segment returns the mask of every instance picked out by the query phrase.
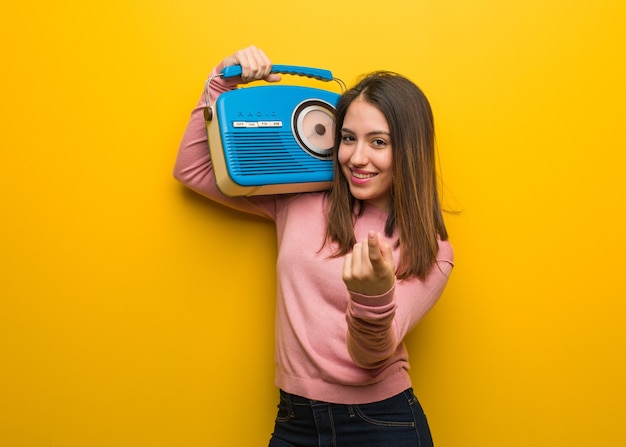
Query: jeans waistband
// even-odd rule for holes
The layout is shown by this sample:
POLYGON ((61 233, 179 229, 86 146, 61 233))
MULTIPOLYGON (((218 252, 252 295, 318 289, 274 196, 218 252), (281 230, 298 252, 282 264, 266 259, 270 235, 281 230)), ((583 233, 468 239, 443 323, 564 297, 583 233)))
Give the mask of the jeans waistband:
MULTIPOLYGON (((338 404, 310 399, 297 395, 289 393, 281 389, 279 389, 281 397, 289 401, 293 405, 348 405, 346 404, 338 404)), ((392 399, 400 395, 404 395, 408 400, 414 400, 415 396, 411 387, 403 392, 389 398, 387 399, 392 399)))

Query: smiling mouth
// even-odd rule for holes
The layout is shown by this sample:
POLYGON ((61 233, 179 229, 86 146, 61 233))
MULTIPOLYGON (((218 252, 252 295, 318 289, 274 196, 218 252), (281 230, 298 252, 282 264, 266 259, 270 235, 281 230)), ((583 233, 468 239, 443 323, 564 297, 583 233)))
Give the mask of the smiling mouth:
POLYGON ((378 174, 372 173, 361 173, 353 171, 351 171, 351 173, 355 178, 360 179, 366 179, 371 178, 376 176, 378 174))

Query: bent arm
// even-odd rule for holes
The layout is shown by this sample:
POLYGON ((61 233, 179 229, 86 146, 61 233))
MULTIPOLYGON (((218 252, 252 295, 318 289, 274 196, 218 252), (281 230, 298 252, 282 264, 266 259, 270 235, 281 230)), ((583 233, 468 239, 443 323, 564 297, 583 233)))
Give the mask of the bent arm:
POLYGON ((350 301, 346 315, 348 326, 347 340, 349 353, 355 364, 364 368, 373 369, 381 367, 397 351, 407 333, 411 331, 437 302, 444 290, 453 267, 452 252, 447 245, 440 255, 441 257, 424 280, 414 279, 397 282, 388 292, 378 296, 372 296, 350 293, 350 301))

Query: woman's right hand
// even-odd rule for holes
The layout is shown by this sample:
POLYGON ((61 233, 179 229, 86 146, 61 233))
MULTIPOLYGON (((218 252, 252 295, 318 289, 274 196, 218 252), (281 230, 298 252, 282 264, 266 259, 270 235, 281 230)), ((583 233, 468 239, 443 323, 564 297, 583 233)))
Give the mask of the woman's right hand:
POLYGON ((281 76, 275 73, 271 73, 272 63, 265 53, 260 49, 254 46, 249 47, 239 50, 232 55, 225 58, 223 63, 224 67, 240 65, 242 69, 241 80, 244 83, 260 80, 264 80, 268 82, 277 82, 281 80, 281 76))
POLYGON ((352 252, 347 254, 344 259, 342 278, 349 291, 363 295, 376 296, 389 292, 395 283, 395 266, 393 256, 392 247, 385 242, 381 234, 370 230, 367 240, 355 244, 352 252))

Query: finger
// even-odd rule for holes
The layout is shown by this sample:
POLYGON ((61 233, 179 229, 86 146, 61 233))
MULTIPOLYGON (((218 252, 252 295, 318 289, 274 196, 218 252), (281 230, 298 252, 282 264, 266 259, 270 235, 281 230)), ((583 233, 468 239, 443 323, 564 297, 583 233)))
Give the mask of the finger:
POLYGON ((392 246, 385 241, 380 233, 378 233, 379 245, 380 251, 385 262, 387 266, 391 271, 395 271, 395 264, 393 256, 393 250, 392 246))
POLYGON ((254 80, 254 73, 257 68, 257 64, 254 53, 254 47, 249 47, 236 52, 236 58, 237 64, 241 66, 241 77, 244 82, 248 82, 254 80))
MULTIPOLYGON (((245 79, 254 80, 264 79, 269 77, 272 67, 272 63, 263 50, 259 49, 254 46, 247 47, 244 52, 246 59, 246 68, 245 79)), ((242 66, 242 75, 243 73, 243 64, 242 66)))
POLYGON ((367 243, 357 242, 353 247, 352 252, 348 255, 350 259, 350 276, 353 280, 357 278, 360 278, 367 274, 367 270, 371 271, 371 268, 367 259, 367 243))
POLYGON ((342 273, 342 278, 344 282, 349 282, 352 278, 352 254, 348 253, 344 258, 343 268, 342 273))
POLYGON ((255 48, 254 54, 257 71, 255 74, 255 79, 263 79, 268 82, 277 82, 282 79, 280 75, 275 73, 271 72, 273 66, 271 61, 264 51, 260 49, 255 48))
POLYGON ((242 82, 251 82, 257 80, 263 79, 269 82, 277 82, 282 79, 280 75, 272 72, 272 65, 271 61, 264 51, 252 45, 248 47, 239 50, 232 55, 224 59, 224 67, 236 65, 240 65, 242 72, 240 78, 242 82))
POLYGON ((372 266, 376 269, 382 260, 382 254, 380 250, 378 234, 371 230, 368 234, 368 238, 367 242, 368 248, 368 256, 372 266))
MULTIPOLYGON (((232 55, 224 59, 224 67, 237 65, 241 66, 241 70, 242 72, 240 77, 242 81, 247 82, 254 80, 257 75, 260 66, 262 67, 268 63, 269 61, 266 56, 259 54, 259 50, 254 46, 250 46, 237 51, 232 55)), ((271 62, 270 64, 270 70, 271 68, 271 62)))
POLYGON ((249 70, 248 74, 250 78, 258 79, 262 79, 263 77, 268 75, 271 68, 271 63, 268 58, 263 51, 259 49, 254 46, 251 46, 245 49, 245 54, 247 58, 247 67, 249 70))
POLYGON ((382 234, 371 232, 368 235, 369 257, 370 262, 374 271, 378 275, 386 275, 389 271, 393 271, 395 270, 393 258, 393 252, 391 247, 383 238, 382 234))
POLYGON ((275 73, 271 73, 265 78, 265 81, 270 82, 277 82, 281 81, 282 78, 281 75, 275 73))
POLYGON ((391 268, 393 271, 393 264, 390 265, 389 260, 393 263, 392 256, 391 247, 386 243, 381 234, 370 231, 368 235, 368 258, 373 270, 378 275, 376 276, 386 275, 391 268))

